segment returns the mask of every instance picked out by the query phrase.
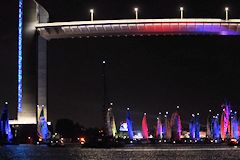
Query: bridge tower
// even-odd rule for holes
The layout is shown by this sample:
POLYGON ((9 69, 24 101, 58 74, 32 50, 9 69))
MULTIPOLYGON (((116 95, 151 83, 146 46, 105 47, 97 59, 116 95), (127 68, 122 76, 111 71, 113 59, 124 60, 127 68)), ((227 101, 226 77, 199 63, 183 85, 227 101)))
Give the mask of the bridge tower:
POLYGON ((44 105, 45 108, 47 108, 47 41, 37 34, 35 27, 37 23, 44 23, 48 22, 49 16, 47 11, 39 4, 33 0, 18 0, 18 10, 19 14, 18 25, 18 107, 17 120, 11 120, 10 123, 13 124, 37 124, 36 111, 37 105, 44 105))

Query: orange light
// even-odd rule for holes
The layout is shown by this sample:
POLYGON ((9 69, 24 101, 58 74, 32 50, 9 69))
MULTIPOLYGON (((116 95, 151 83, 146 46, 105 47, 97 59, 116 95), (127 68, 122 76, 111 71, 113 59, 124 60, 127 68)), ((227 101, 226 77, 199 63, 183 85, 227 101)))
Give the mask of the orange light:
POLYGON ((86 142, 84 137, 81 137, 80 140, 80 144, 82 144, 82 145, 86 143, 84 142, 86 142))

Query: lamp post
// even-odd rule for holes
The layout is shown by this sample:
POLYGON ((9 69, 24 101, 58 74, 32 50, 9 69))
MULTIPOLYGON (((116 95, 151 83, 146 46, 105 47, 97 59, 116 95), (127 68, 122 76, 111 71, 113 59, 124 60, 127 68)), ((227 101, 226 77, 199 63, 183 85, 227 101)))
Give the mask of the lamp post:
POLYGON ((228 18, 228 14, 229 8, 227 7, 225 7, 225 19, 227 22, 228 18))
POLYGON ((180 7, 180 14, 182 20, 183 18, 183 14, 184 8, 182 7, 180 7))
POLYGON ((94 9, 90 9, 90 16, 92 22, 94 19, 94 9))
POLYGON ((135 14, 135 18, 137 21, 138 17, 138 8, 134 8, 135 14))
POLYGON ((229 8, 227 7, 225 7, 225 20, 227 21, 229 18, 229 8))

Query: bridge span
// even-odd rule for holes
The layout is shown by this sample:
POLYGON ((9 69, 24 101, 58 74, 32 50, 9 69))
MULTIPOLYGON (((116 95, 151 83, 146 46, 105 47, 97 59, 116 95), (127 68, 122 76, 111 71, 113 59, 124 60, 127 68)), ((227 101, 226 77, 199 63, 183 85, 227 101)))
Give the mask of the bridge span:
POLYGON ((82 21, 65 22, 43 23, 36 24, 36 28, 42 37, 48 40, 52 39, 69 38, 94 37, 115 36, 132 36, 139 35, 137 36, 150 35, 240 35, 240 19, 233 19, 227 20, 206 18, 206 19, 201 18, 197 19, 183 18, 185 19, 137 19, 109 20, 82 21))

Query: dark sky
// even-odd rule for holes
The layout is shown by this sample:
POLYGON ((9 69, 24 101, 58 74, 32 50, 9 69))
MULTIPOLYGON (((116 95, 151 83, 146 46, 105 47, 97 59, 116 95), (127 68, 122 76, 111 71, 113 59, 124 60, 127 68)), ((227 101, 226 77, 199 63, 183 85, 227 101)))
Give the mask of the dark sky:
MULTIPOLYGON (((102 126, 101 108, 103 103, 102 97, 103 89, 101 76, 102 68, 101 64, 102 60, 106 60, 108 98, 114 103, 114 113, 118 124, 125 119, 125 107, 131 107, 134 121, 134 127, 140 127, 143 111, 148 113, 149 126, 153 126, 153 122, 159 111, 174 111, 177 105, 181 106, 180 111, 183 121, 187 122, 191 113, 198 112, 202 115, 202 123, 205 123, 208 108, 220 112, 220 105, 226 100, 230 101, 234 108, 239 112, 240 99, 239 95, 240 87, 240 44, 240 37, 216 36, 156 36, 148 37, 92 38, 56 40, 48 41, 48 109, 49 119, 54 122, 60 118, 70 118, 88 127, 102 126)), ((47 1, 42 0, 42 4, 46 7, 49 12, 51 21, 89 20, 89 8, 95 8, 95 19, 117 19, 134 18, 133 7, 138 6, 140 11, 139 18, 173 18, 179 16, 178 6, 185 6, 185 16, 191 18, 224 18, 224 8, 227 4, 230 8, 230 18, 240 18, 240 3, 236 0, 229 1, 217 0, 208 1, 204 0, 195 1, 191 0, 179 1, 160 1, 155 0, 147 1, 140 0, 136 1, 130 0, 113 1, 107 0, 96 1, 92 0, 63 0, 47 1)), ((0 24, 1 28, 0 45, 0 71, 1 75, 0 92, 0 103, 9 99, 12 118, 16 114, 17 102, 17 8, 15 0, 10 0, 2 4, 4 9, 0 11, 0 24)))

